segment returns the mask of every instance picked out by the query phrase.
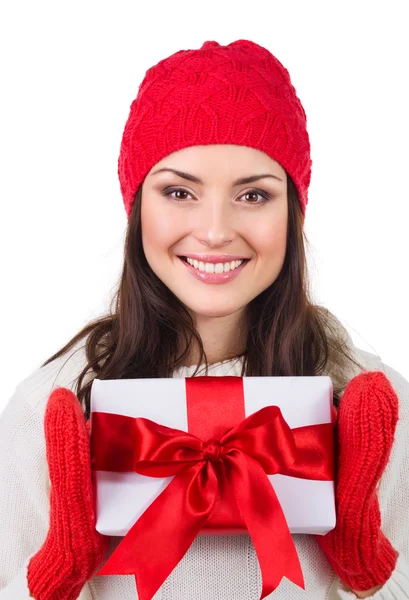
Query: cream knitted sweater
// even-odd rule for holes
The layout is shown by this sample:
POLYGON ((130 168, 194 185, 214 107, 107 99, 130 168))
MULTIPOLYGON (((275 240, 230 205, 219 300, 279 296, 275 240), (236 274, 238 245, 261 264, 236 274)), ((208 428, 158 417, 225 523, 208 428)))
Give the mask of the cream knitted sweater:
MULTIPOLYGON (((39 549, 45 540, 48 530, 50 489, 43 424, 46 402, 53 388, 63 386, 74 390, 75 380, 85 364, 85 350, 78 344, 74 351, 35 371, 19 384, 0 417, 0 600, 22 600, 30 598, 26 577, 29 560, 39 549)), ((261 589, 261 576, 256 554, 249 536, 198 536, 186 554, 155 595, 154 600, 258 600, 261 589)), ((371 600, 409 599, 409 383, 398 372, 383 363, 374 355, 355 348, 357 358, 366 369, 383 370, 400 398, 400 418, 390 459, 381 480, 378 492, 384 532, 400 554, 393 575, 371 600)), ((285 600, 356 599, 355 593, 345 591, 312 535, 293 534, 306 585, 305 592, 284 577, 279 587, 267 598, 285 600)), ((137 596, 134 576, 95 576, 83 587, 79 600, 135 600, 137 596)), ((234 360, 212 365, 208 375, 240 375, 241 361, 234 360)), ((173 377, 187 377, 193 375, 194 366, 176 370, 173 377)), ((112 537, 109 553, 114 549, 121 539, 112 537)))

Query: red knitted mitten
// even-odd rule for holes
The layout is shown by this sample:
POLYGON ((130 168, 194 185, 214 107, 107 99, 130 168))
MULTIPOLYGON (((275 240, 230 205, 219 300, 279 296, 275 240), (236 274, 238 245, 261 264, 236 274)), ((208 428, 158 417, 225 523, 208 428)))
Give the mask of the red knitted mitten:
POLYGON ((380 371, 364 371, 352 379, 348 384, 341 399, 336 425, 336 437, 338 444, 338 463, 336 489, 337 522, 335 528, 324 536, 315 536, 321 548, 325 552, 334 571, 351 590, 362 591, 384 584, 389 578, 395 566, 398 554, 381 530, 381 518, 377 493, 378 482, 388 462, 393 443, 398 415, 399 400, 387 377, 380 371))
POLYGON ((80 404, 76 396, 71 390, 64 388, 56 388, 51 394, 48 400, 44 420, 47 459, 51 484, 50 501, 49 531, 44 543, 38 553, 30 559, 27 576, 29 590, 36 600, 76 600, 86 582, 99 567, 108 547, 109 537, 101 535, 95 528, 96 523, 92 490, 89 422, 85 423, 84 415, 80 404))

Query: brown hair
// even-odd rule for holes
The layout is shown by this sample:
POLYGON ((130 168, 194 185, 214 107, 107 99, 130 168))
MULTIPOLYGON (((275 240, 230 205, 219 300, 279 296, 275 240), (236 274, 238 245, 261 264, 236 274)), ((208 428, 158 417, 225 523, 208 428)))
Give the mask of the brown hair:
MULTIPOLYGON (((93 379, 161 378, 172 377, 173 370, 184 364, 193 340, 197 342, 200 353, 199 365, 205 363, 207 372, 207 359, 200 336, 195 329, 193 320, 186 308, 149 267, 143 250, 141 231, 141 205, 142 185, 136 194, 127 229, 124 250, 124 262, 116 293, 111 302, 109 313, 90 322, 62 348, 44 362, 42 367, 69 351, 80 339, 85 338, 86 364, 76 380, 76 393, 88 420, 90 412, 90 392, 93 379), (185 341, 182 350, 178 355, 181 339, 185 341)), ((330 375, 334 385, 334 404, 337 405, 349 379, 348 372, 351 363, 363 368, 356 360, 347 343, 348 334, 333 314, 322 306, 313 304, 310 295, 305 247, 308 243, 303 226, 303 218, 296 187, 287 173, 288 207, 288 222, 286 256, 280 274, 270 286, 250 302, 247 308, 248 331, 241 376, 299 376, 330 375)))

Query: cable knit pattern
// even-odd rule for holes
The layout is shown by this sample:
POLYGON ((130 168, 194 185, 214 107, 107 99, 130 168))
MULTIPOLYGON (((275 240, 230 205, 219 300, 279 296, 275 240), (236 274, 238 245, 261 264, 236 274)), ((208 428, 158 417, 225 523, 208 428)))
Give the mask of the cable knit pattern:
POLYGON ((123 134, 118 162, 118 172, 121 191, 127 215, 129 220, 136 192, 151 168, 166 156, 180 149, 194 145, 225 144, 242 145, 260 150, 278 162, 290 175, 298 191, 303 215, 306 209, 312 164, 306 116, 287 69, 265 48, 249 40, 237 40, 224 46, 215 41, 206 41, 200 49, 181 50, 162 60, 148 69, 131 106, 123 134))
MULTIPOLYGON (((50 503, 50 482, 48 474, 44 433, 44 416, 47 400, 52 390, 59 386, 75 390, 75 381, 85 362, 85 351, 79 343, 77 350, 38 370, 21 382, 0 417, 0 560, 0 600, 28 600, 27 569, 30 559, 44 543, 48 532, 50 503)), ((155 600, 258 600, 261 589, 261 575, 256 555, 250 537, 246 536, 198 536, 180 562, 155 595, 155 600)), ((399 554, 394 572, 371 600, 409 600, 409 468, 409 383, 397 372, 372 354, 357 349, 357 356, 366 369, 383 371, 391 383, 399 398, 399 419, 389 460, 380 481, 378 492, 383 531, 399 554)), ((267 598, 286 600, 349 600, 357 596, 346 590, 334 572, 314 536, 295 534, 293 536, 305 578, 305 591, 284 578, 279 587, 267 598)), ((78 600, 135 600, 137 595, 133 576, 94 576, 84 585, 78 600)), ((240 375, 241 362, 236 360, 216 364, 209 370, 209 375, 240 375)), ((174 377, 192 376, 195 366, 175 370, 174 377)), ((122 538, 111 537, 108 555, 113 551, 122 538)))

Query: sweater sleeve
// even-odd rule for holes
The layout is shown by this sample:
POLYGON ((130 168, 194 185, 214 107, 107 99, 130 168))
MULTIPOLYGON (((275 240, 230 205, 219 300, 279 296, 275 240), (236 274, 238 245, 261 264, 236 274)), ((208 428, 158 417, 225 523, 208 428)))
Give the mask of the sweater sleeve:
POLYGON ((48 470, 45 455, 45 441, 41 416, 27 401, 24 395, 25 386, 19 385, 0 416, 0 592, 0 600, 23 599, 30 598, 26 574, 29 560, 39 550, 47 535, 49 515, 48 470))
MULTIPOLYGON (((393 546, 399 553, 396 564, 391 576, 377 592, 368 598, 372 600, 409 600, 409 468, 409 382, 399 373, 389 366, 382 364, 380 368, 388 378, 399 398, 399 419, 395 434, 395 438, 390 458, 380 482, 378 493, 382 522, 381 526, 382 530, 393 546)), ((359 598, 352 591, 347 588, 338 579, 337 595, 342 600, 349 600, 359 598)))
MULTIPOLYGON (((49 364, 34 371, 19 384, 0 416, 0 600, 27 600, 31 598, 27 582, 27 568, 32 557, 39 551, 45 540, 49 529, 50 503, 50 491, 51 485, 46 454, 46 443, 44 429, 44 419, 47 402, 50 394, 55 387, 66 387, 74 391, 76 378, 84 365, 84 350, 80 342, 74 349, 70 356, 64 355, 49 364)), ((88 600, 91 596, 87 583, 79 594, 79 600, 88 600)))

